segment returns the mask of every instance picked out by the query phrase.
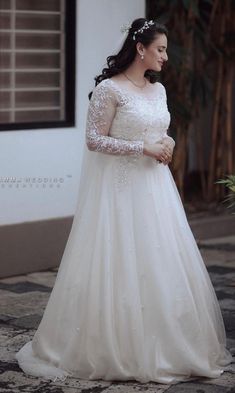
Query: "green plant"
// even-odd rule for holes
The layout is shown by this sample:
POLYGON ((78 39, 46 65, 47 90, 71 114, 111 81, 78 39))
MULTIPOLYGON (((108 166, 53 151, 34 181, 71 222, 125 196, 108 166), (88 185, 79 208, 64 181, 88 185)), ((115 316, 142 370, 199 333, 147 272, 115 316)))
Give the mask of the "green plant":
MULTIPOLYGON (((235 208, 235 175, 229 175, 225 176, 228 178, 224 179, 220 179, 215 183, 222 184, 227 188, 229 189, 229 192, 227 196, 224 200, 223 202, 227 202, 229 203, 228 208, 235 208)), ((233 213, 234 215, 235 213, 235 212, 233 213)))

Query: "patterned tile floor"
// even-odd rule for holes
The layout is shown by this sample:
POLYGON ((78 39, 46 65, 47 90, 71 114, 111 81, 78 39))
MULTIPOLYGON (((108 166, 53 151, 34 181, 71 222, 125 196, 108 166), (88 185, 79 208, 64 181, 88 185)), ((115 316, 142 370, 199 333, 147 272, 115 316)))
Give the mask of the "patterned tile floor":
MULTIPOLYGON (((134 381, 122 382, 88 381, 71 378, 63 382, 46 382, 39 378, 26 376, 19 368, 13 354, 26 342, 32 337, 42 315, 56 276, 57 268, 53 270, 12 277, 0 280, 0 393, 16 393, 21 392, 36 393, 88 393, 92 392, 99 393, 124 393, 151 392, 160 393, 164 392, 171 393, 235 393, 235 364, 231 364, 228 371, 224 372, 220 378, 216 379, 197 378, 193 381, 171 385, 164 385, 155 383, 141 384, 134 381)), ((199 246, 218 297, 222 311, 226 328, 228 341, 228 347, 235 355, 235 236, 210 240, 199 243, 199 246)))

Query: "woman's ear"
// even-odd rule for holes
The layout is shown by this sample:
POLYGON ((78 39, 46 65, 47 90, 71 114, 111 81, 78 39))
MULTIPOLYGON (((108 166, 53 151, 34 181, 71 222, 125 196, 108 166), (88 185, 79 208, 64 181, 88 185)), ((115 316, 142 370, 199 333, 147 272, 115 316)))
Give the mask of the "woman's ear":
POLYGON ((138 54, 141 55, 145 54, 144 53, 144 47, 142 43, 140 42, 139 41, 136 45, 136 49, 138 54))

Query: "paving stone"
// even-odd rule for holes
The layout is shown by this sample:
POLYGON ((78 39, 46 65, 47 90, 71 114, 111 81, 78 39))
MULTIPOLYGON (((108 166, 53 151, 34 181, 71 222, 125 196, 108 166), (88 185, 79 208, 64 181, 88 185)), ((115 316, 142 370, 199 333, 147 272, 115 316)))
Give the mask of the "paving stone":
POLYGON ((223 288, 232 288, 235 292, 235 277, 231 275, 222 276, 209 273, 211 280, 215 288, 219 287, 220 289, 223 288))
POLYGON ((59 383, 43 381, 41 378, 31 377, 20 372, 17 364, 11 364, 11 367, 6 370, 2 376, 1 374, 0 385, 1 393, 6 392, 17 392, 34 393, 32 392, 41 393, 102 393, 100 392, 109 393, 113 393, 117 392, 122 393, 135 393, 139 392, 154 393, 164 393, 169 387, 169 385, 155 384, 142 384, 133 382, 123 382, 93 381, 77 380, 72 382, 72 378, 69 379, 69 382, 64 383, 58 382, 59 383))
POLYGON ((225 290, 224 291, 220 290, 216 290, 216 294, 218 299, 221 300, 227 298, 227 299, 231 298, 229 299, 234 299, 234 294, 232 293, 230 293, 225 290))
POLYGON ((1 289, 17 293, 22 293, 35 291, 44 292, 51 292, 51 288, 47 286, 43 285, 28 281, 23 281, 19 282, 13 283, 0 282, 0 289, 1 289))
POLYGON ((220 300, 220 305, 223 309, 228 310, 235 311, 235 301, 231 299, 224 299, 220 300))
MULTIPOLYGON (((235 358, 233 355, 234 359, 233 362, 226 366, 224 369, 225 370, 223 374, 222 373, 222 377, 224 377, 228 376, 230 379, 231 375, 231 374, 235 374, 235 358), (229 375, 230 373, 230 377, 229 375)), ((235 382, 234 385, 235 387, 235 382)))
POLYGON ((42 314, 45 307, 49 298, 49 294, 45 292, 31 292, 18 294, 16 293, 0 290, 0 310, 1 314, 10 316, 15 317, 21 317, 26 315, 35 314, 35 305, 37 308, 37 312, 42 314))
POLYGON ((63 381, 58 381, 54 382, 52 381, 50 382, 50 386, 56 386, 66 388, 69 386, 71 388, 75 388, 79 390, 77 391, 82 391, 88 388, 92 391, 97 391, 102 388, 102 390, 106 389, 108 387, 112 384, 112 381, 102 381, 100 380, 96 381, 92 381, 70 377, 63 381))
POLYGON ((27 275, 27 281, 28 281, 46 286, 52 288, 54 284, 55 279, 57 274, 57 272, 51 271, 46 271, 44 272, 37 272, 31 273, 27 275))
POLYGON ((231 311, 224 310, 222 313, 222 314, 226 329, 228 332, 231 331, 235 330, 235 312, 231 312, 231 311))
POLYGON ((230 273, 235 273, 235 272, 234 268, 230 267, 220 266, 214 266, 212 265, 210 266, 206 269, 210 272, 216 273, 222 275, 230 273))
POLYGON ((227 337, 227 346, 230 351, 231 352, 234 357, 235 355, 235 338, 233 338, 227 337))
POLYGON ((18 318, 13 319, 10 321, 10 325, 14 325, 15 326, 24 328, 29 329, 33 328, 36 330, 41 320, 42 316, 42 315, 35 314, 32 314, 18 318))
POLYGON ((226 267, 231 267, 235 268, 235 253, 233 252, 229 252, 200 248, 200 251, 207 267, 213 265, 217 266, 215 265, 221 266, 221 264, 226 267))
POLYGON ((27 275, 17 275, 19 276, 14 276, 3 278, 0 279, 0 282, 3 283, 16 283, 18 282, 27 281, 27 275))
POLYGON ((1 327, 0 330, 0 360, 5 361, 15 361, 15 357, 14 356, 17 351, 28 341, 31 340, 34 334, 34 330, 29 331, 29 330, 26 331, 21 329, 13 328, 15 327, 6 326, 5 328, 1 327))
POLYGON ((40 393, 38 392, 44 393, 48 392, 53 393, 63 393, 62 389, 58 387, 49 387, 50 390, 48 390, 48 382, 43 382, 38 378, 27 376, 23 373, 15 362, 15 369, 4 372, 0 377, 0 392, 3 393, 31 393, 35 392, 40 393))
POLYGON ((7 346, 8 342, 12 342, 15 336, 23 335, 24 331, 19 329, 19 330, 14 331, 16 330, 12 327, 7 326, 3 327, 0 327, 0 347, 7 346))
MULTIPOLYGON (((204 381, 205 384, 220 386, 229 387, 235 387, 234 380, 234 374, 229 372, 225 372, 219 377, 221 378, 210 379, 210 381, 204 381)), ((234 370, 234 367, 233 368, 234 370)))
MULTIPOLYGON (((220 292, 220 291, 224 292, 225 295, 228 294, 228 299, 229 297, 233 299, 234 299, 234 293, 235 287, 233 285, 229 286, 225 285, 227 286, 219 286, 217 282, 216 285, 216 293, 220 292)), ((234 283, 235 285, 235 281, 234 279, 234 283)))
POLYGON ((133 386, 117 385, 115 386, 111 385, 110 387, 105 390, 103 390, 103 393, 162 393, 168 391, 169 385, 165 385, 163 388, 161 384, 160 387, 155 386, 157 387, 151 388, 147 383, 147 387, 142 384, 142 386, 133 386))
POLYGON ((0 323, 6 323, 10 321, 13 317, 8 315, 0 314, 0 323))
POLYGON ((0 361, 0 374, 2 374, 6 372, 12 371, 16 372, 20 372, 18 365, 16 362, 12 362, 0 361))
POLYGON ((54 385, 63 387, 67 387, 69 384, 69 387, 77 388, 78 391, 85 392, 89 391, 93 392, 99 391, 101 388, 105 393, 114 392, 136 392, 156 392, 160 393, 165 391, 170 385, 164 384, 160 384, 152 382, 146 383, 140 383, 134 380, 126 381, 101 381, 103 380, 96 381, 92 381, 71 377, 64 380, 66 381, 51 382, 51 385, 54 385))
POLYGON ((199 248, 209 249, 211 250, 213 249, 227 251, 235 251, 235 245, 230 243, 223 243, 219 244, 199 244, 199 248))
POLYGON ((226 244, 228 243, 234 245, 235 243, 235 235, 229 235, 229 236, 213 238, 209 239, 204 239, 200 241, 200 244, 211 244, 218 245, 226 243, 226 244))
POLYGON ((167 391, 167 393, 233 393, 230 387, 218 386, 213 384, 209 384, 199 383, 194 382, 192 383, 182 383, 175 386, 171 386, 167 391))

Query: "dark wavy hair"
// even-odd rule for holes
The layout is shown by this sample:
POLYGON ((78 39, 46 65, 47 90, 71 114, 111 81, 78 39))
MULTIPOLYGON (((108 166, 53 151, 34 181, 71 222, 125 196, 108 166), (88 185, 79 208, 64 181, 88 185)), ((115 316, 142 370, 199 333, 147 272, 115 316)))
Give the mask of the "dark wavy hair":
MULTIPOLYGON (((155 21, 152 25, 150 24, 148 28, 143 30, 142 32, 137 32, 135 35, 135 40, 133 40, 133 33, 143 27, 145 22, 149 20, 142 18, 138 18, 133 21, 129 29, 127 37, 123 44, 122 48, 120 50, 116 55, 112 55, 107 57, 107 67, 103 68, 102 73, 94 78, 95 82, 95 86, 99 84, 102 80, 107 79, 124 71, 128 68, 135 58, 137 52, 136 45, 139 41, 147 48, 154 40, 158 34, 164 34, 168 37, 168 31, 165 25, 159 23, 155 21)), ((149 69, 145 73, 145 77, 152 83, 156 82, 158 78, 158 75, 156 71, 149 69)), ((91 91, 88 96, 90 100, 92 95, 91 91)))

